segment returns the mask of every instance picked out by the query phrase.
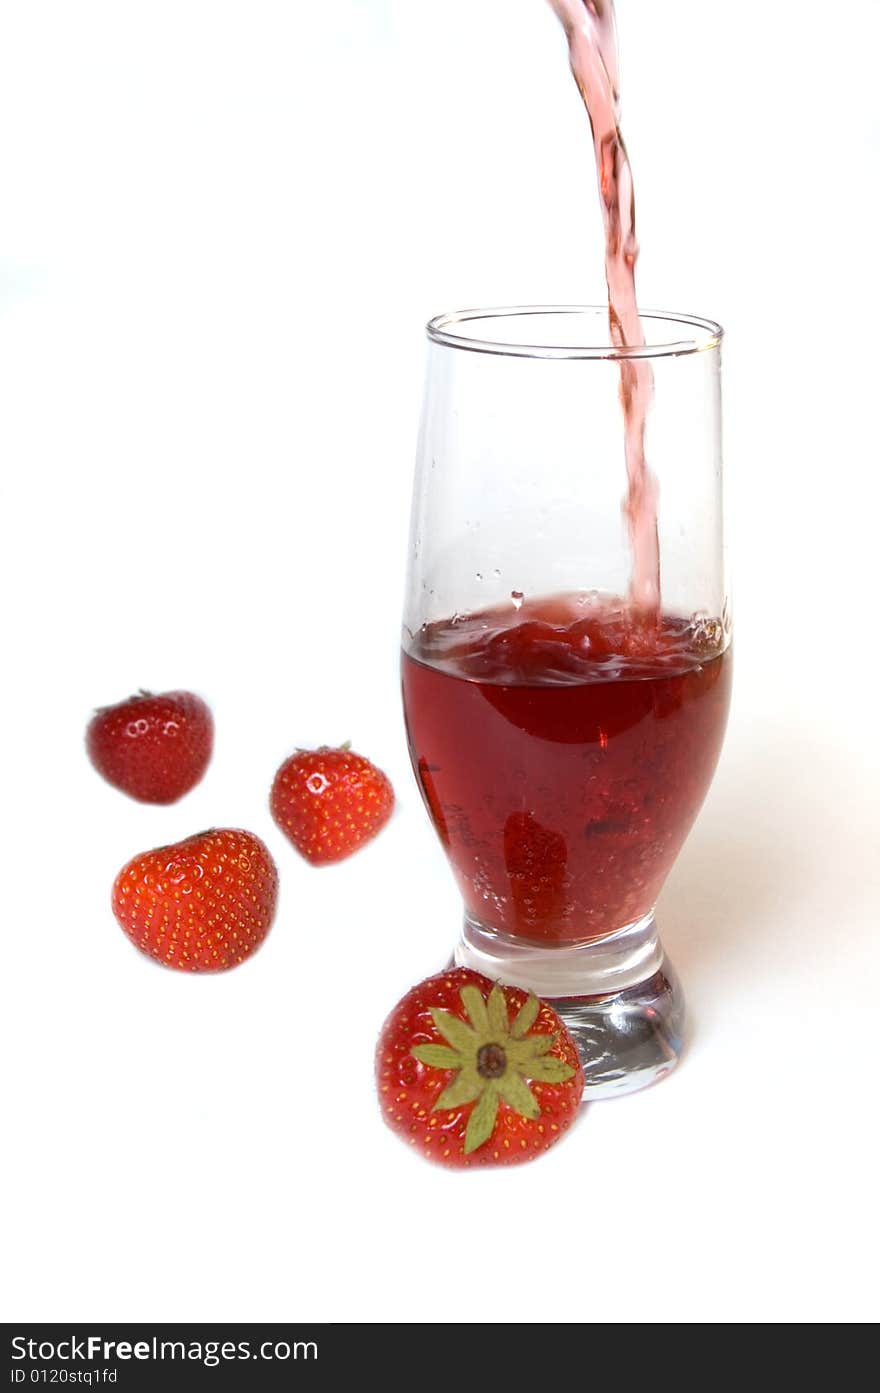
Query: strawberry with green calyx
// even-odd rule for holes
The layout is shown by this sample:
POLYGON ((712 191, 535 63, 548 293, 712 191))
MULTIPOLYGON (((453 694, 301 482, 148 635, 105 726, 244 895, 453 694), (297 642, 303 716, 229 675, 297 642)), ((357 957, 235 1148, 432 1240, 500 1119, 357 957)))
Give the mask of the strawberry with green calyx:
POLYGON ((421 983, 404 997, 385 1022, 377 1048, 376 1065, 380 1104, 388 1126, 429 1158, 451 1167, 516 1163, 533 1158, 557 1142, 574 1118, 583 1093, 583 1070, 573 1041, 553 1009, 522 989, 498 985, 468 969, 453 969, 421 983))

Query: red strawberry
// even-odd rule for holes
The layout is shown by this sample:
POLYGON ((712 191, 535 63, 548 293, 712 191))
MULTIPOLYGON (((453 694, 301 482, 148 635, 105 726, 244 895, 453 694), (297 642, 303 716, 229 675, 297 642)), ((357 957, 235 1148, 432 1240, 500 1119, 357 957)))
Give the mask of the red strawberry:
POLYGON ((394 792, 388 777, 370 762, 345 745, 341 747, 323 746, 316 750, 299 750, 280 767, 274 779, 270 799, 270 808, 275 821, 300 853, 313 864, 326 864, 344 859, 374 837, 388 821, 394 806, 394 792))
POLYGON ((525 934, 530 929, 546 933, 548 925, 558 922, 564 909, 568 848, 564 837, 545 827, 528 811, 509 814, 504 826, 504 855, 519 929, 525 934))
POLYGON ((137 947, 166 965, 187 971, 221 971, 237 965, 252 954, 266 936, 275 913, 278 881, 276 866, 266 846, 255 835, 243 830, 213 829, 133 858, 117 876, 113 890, 113 908, 118 922, 137 947))
POLYGON ((210 760, 213 742, 213 722, 210 710, 200 698, 189 692, 177 691, 156 695, 143 692, 115 705, 98 709, 87 728, 86 741, 88 754, 94 766, 108 782, 139 801, 163 804, 172 803, 188 792, 200 781, 210 760))
POLYGON ((388 1126, 429 1158, 448 1167, 513 1164, 530 1160, 556 1143, 574 1119, 583 1093, 584 1077, 576 1046, 561 1020, 550 1006, 520 988, 503 987, 468 969, 453 969, 422 982, 403 998, 385 1022, 376 1050, 376 1073, 381 1108, 388 1126))

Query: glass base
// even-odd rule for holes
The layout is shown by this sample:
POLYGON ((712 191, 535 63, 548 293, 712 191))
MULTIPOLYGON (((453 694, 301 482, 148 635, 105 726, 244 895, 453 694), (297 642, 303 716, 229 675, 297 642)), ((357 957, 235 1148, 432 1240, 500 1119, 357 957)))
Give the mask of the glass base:
POLYGON ((677 978, 661 947, 653 913, 599 941, 568 947, 527 942, 496 932, 467 917, 454 957, 455 964, 472 968, 492 979, 531 990, 552 1004, 575 1039, 585 1072, 585 1099, 622 1095, 645 1087, 664 1077, 676 1065, 682 1049, 684 998, 677 978))
POLYGON ((664 958, 661 968, 646 982, 611 996, 555 999, 551 1003, 575 1040, 585 1071, 584 1098, 596 1098, 622 1095, 648 1086, 660 1080, 675 1067, 681 1054, 684 1016, 684 999, 679 982, 668 960, 664 958))

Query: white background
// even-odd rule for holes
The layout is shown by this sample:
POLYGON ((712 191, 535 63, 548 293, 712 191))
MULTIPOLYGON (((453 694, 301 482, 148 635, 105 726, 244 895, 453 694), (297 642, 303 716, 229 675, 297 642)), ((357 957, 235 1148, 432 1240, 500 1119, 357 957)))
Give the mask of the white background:
POLYGON ((458 927, 458 899, 407 768, 395 659, 427 316, 471 303, 596 300, 602 296, 601 232, 588 137, 555 18, 541 0, 337 0, 336 4, 8 0, 0 20, 0 433, 4 623, 3 808, 4 1314, 7 1319, 853 1320, 877 1317, 877 581, 877 4, 774 0, 751 31, 751 6, 620 0, 625 125, 640 201, 642 303, 710 315, 726 324, 726 441, 737 632, 736 695, 728 742, 709 801, 661 899, 663 934, 687 987, 692 1023, 685 1065, 657 1090, 586 1109, 574 1135, 532 1167, 450 1175, 422 1163, 381 1126, 373 1094, 372 1049, 382 1018, 409 985, 441 966, 458 927), (258 958, 227 976, 197 979, 156 968, 129 947, 107 904, 114 873, 135 851, 222 823, 249 827, 269 841, 283 877, 279 918, 258 958), (81 739, 91 709, 141 686, 195 688, 216 711, 216 757, 201 788, 168 810, 137 806, 102 783, 86 762, 81 739), (348 739, 389 771, 400 809, 376 845, 337 869, 310 870, 272 826, 265 803, 275 766, 295 745, 348 739))

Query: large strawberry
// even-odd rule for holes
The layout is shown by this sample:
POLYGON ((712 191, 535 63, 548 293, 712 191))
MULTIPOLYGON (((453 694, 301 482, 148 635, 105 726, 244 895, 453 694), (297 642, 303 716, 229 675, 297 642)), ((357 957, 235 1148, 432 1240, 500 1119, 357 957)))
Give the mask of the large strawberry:
POLYGON ((551 1007, 519 988, 501 986, 468 969, 452 969, 422 982, 403 998, 385 1022, 377 1047, 376 1072, 381 1108, 388 1126, 430 1159, 450 1167, 517 1163, 534 1158, 559 1140, 576 1115, 585 1082, 574 1040, 551 1007))
POLYGON ((282 764, 275 777, 270 795, 270 808, 275 821, 305 859, 316 865, 337 862, 355 852, 378 833, 391 816, 394 804, 393 788, 386 775, 368 760, 345 745, 340 747, 321 747, 315 750, 299 750, 282 764))
POLYGON ((219 971, 236 966, 253 953, 266 936, 275 913, 278 881, 276 866, 266 846, 254 834, 238 829, 213 829, 137 856, 118 873, 113 890, 113 910, 122 928, 140 950, 165 965, 188 971, 219 971))
POLYGON ((87 751, 94 766, 108 782, 139 801, 161 804, 173 803, 189 791, 201 780, 211 756, 213 743, 213 723, 210 710, 200 698, 187 691, 174 691, 156 695, 143 691, 120 703, 97 710, 88 726, 86 736, 87 751))

